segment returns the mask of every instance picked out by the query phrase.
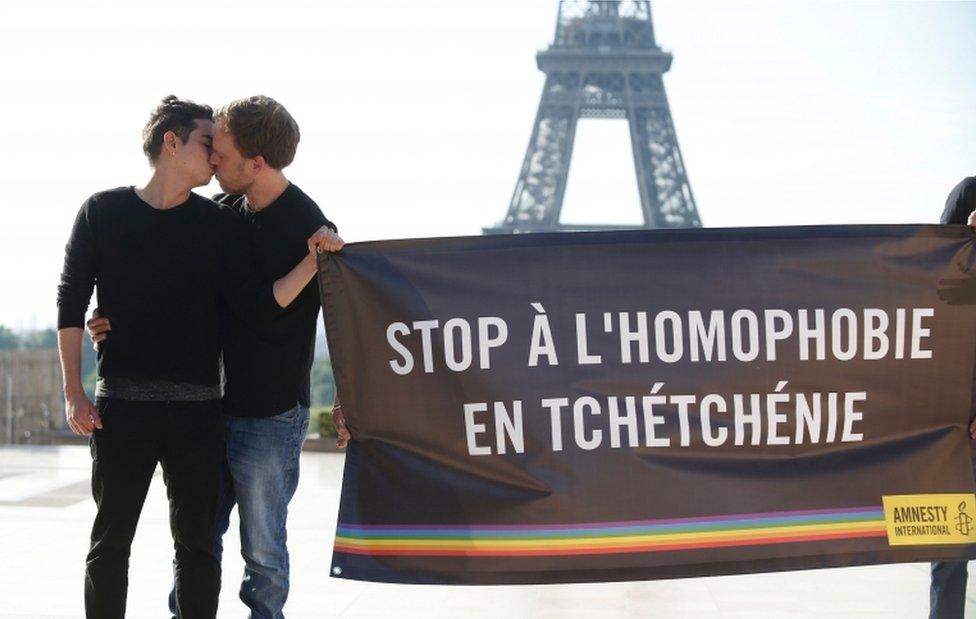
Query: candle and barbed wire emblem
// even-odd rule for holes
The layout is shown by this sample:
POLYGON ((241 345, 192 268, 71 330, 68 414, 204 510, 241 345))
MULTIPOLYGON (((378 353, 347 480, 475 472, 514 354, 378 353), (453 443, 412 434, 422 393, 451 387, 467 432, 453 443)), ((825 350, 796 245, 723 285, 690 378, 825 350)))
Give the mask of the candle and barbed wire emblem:
POLYGON ((966 502, 964 501, 958 504, 959 513, 956 518, 956 530, 962 535, 969 536, 972 531, 972 525, 974 520, 966 511, 966 502))

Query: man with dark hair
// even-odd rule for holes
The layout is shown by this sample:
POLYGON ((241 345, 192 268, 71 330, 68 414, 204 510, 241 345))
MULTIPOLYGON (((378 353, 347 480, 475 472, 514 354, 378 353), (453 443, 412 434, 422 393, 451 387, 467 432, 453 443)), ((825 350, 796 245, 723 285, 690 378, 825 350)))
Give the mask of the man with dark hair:
POLYGON ((316 273, 315 256, 307 251, 281 279, 264 284, 248 266, 246 230, 232 211, 192 193, 191 189, 209 183, 213 172, 210 161, 213 136, 212 109, 169 96, 154 111, 144 131, 144 150, 154 170, 146 186, 119 188, 94 194, 81 206, 68 243, 58 296, 58 337, 64 380, 67 423, 76 434, 91 435, 93 494, 97 508, 86 565, 85 602, 87 617, 107 618, 124 617, 129 552, 142 506, 157 463, 162 464, 170 506, 170 520, 176 553, 176 614, 185 618, 215 617, 221 570, 213 543, 224 430, 219 413, 220 383, 218 302, 260 322, 284 311, 316 273), (96 402, 93 406, 81 386, 80 351, 84 315, 96 284, 99 308, 113 318, 113 339, 99 349, 96 402), (175 315, 182 318, 178 336, 165 328, 175 315))
POLYGON ((173 132, 184 144, 188 140, 191 132, 196 129, 195 120, 213 120, 213 111, 211 107, 180 99, 173 95, 166 96, 151 114, 149 120, 143 129, 143 151, 151 164, 155 164, 163 150, 164 138, 167 132, 173 132))
MULTIPOLYGON (((962 619, 964 615, 968 574, 967 561, 939 561, 931 563, 930 606, 930 619, 962 619)), ((976 227, 976 177, 966 177, 949 193, 941 220, 942 224, 966 224, 976 227)), ((971 438, 976 439, 976 420, 973 416, 974 410, 970 417, 970 430, 971 438)), ((974 472, 976 472, 976 460, 974 460, 974 472)))

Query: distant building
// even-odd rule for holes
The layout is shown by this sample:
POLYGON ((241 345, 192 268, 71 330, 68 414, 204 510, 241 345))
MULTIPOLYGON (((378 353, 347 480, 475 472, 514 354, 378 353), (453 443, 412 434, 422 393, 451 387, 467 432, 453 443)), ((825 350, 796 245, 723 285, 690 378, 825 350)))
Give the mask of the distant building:
POLYGON ((5 444, 47 444, 61 442, 70 437, 70 431, 66 428, 61 368, 57 349, 46 348, 23 350, 0 350, 0 440, 5 444))

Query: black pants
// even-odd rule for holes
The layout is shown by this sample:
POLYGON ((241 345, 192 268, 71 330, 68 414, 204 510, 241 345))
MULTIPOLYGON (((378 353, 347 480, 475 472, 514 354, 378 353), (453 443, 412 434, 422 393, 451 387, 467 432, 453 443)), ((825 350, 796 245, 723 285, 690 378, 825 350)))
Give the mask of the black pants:
POLYGON ((182 619, 213 618, 216 613, 220 582, 220 565, 215 552, 215 517, 219 485, 219 474, 224 452, 224 435, 219 402, 135 402, 101 398, 95 403, 103 421, 103 429, 95 431, 90 442, 93 461, 92 489, 97 508, 86 566, 85 594, 86 614, 90 619, 124 618, 127 592, 129 554, 137 524, 157 462, 161 463, 169 501, 170 525, 175 547, 177 614, 182 619))
MULTIPOLYGON (((937 561, 931 563, 930 600, 930 608, 929 619, 963 619, 967 600, 968 560, 960 561, 937 561)), ((971 459, 974 476, 976 476, 976 445, 971 453, 971 459)))

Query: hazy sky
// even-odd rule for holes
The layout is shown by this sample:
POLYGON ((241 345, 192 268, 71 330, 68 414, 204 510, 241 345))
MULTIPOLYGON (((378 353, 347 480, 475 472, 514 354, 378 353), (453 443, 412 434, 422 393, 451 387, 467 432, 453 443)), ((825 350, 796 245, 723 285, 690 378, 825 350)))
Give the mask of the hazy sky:
MULTIPOLYGON (((504 217, 529 136, 544 77, 535 67, 534 54, 553 39, 556 0, 440 1, 170 2, 36 0, 5 5, 0 11, 0 141, 0 186, 4 191, 0 246, 0 323, 19 328, 50 326, 55 320, 55 292, 69 228, 81 202, 96 190, 145 182, 149 172, 140 148, 140 131, 157 100, 170 93, 215 105, 250 94, 265 93, 284 103, 302 126, 302 142, 287 175, 315 199, 348 241, 477 233, 504 217)), ((676 57, 664 80, 695 197, 705 226, 936 222, 949 189, 976 168, 976 2, 762 2, 659 0, 651 3, 658 42, 676 57)), ((624 121, 588 120, 580 123, 564 212, 566 221, 631 221, 638 217, 636 186, 624 121)))

